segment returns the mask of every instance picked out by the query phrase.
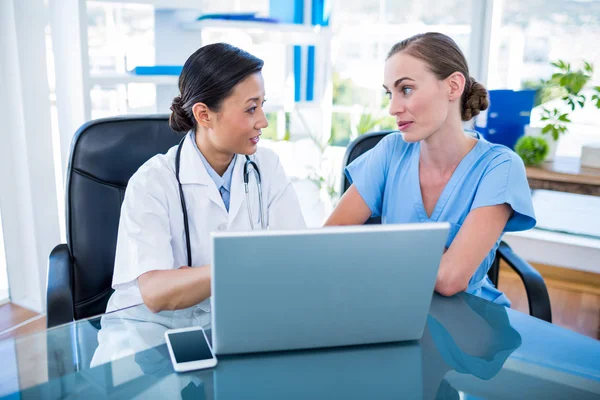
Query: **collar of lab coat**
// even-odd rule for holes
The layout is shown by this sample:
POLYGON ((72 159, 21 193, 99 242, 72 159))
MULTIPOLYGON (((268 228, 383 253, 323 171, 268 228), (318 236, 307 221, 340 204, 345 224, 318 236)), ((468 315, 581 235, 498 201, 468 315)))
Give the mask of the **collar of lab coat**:
MULTIPOLYGON (((207 192, 209 199, 227 212, 220 194, 214 182, 210 176, 198 154, 193 141, 193 136, 191 132, 188 132, 183 144, 181 152, 180 167, 180 181, 182 185, 194 184, 208 186, 207 192)), ((231 182, 229 216, 229 226, 237 214, 245 198, 245 194, 243 186, 243 169, 245 161, 245 156, 237 154, 231 182)))

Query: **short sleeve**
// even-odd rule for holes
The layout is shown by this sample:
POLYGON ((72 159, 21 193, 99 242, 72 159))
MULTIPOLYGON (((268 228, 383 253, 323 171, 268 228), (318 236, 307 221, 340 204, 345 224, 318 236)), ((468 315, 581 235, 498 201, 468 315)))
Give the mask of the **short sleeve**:
POLYGON ((384 190, 391 159, 397 138, 399 134, 389 134, 380 141, 376 146, 359 157, 345 168, 345 174, 350 183, 353 184, 371 211, 373 217, 381 216, 384 190))
POLYGON ((514 152, 508 152, 494 159, 479 183, 471 209, 488 206, 507 204, 512 208, 513 214, 506 224, 504 232, 529 230, 534 227, 536 222, 530 190, 526 176, 525 168, 521 159, 514 152))
POLYGON ((138 277, 148 271, 172 269, 174 262, 167 205, 166 195, 159 181, 153 182, 152 176, 145 176, 142 180, 134 175, 128 185, 121 210, 118 232, 113 279, 113 289, 123 288, 123 284, 135 283, 138 277))

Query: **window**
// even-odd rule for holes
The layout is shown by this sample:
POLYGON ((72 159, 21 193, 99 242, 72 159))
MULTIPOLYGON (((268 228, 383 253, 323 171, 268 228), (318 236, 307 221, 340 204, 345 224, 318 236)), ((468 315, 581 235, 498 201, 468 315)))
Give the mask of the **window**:
MULTIPOLYGON (((596 68, 589 85, 595 86, 600 84, 600 48, 596 45, 600 32, 600 2, 576 0, 536 0, 528 2, 522 2, 515 0, 505 0, 502 12, 502 22, 498 32, 497 47, 491 49, 488 82, 489 89, 510 89, 537 88, 541 79, 549 79, 555 70, 551 62, 561 60, 572 64, 574 68, 582 67, 583 61, 591 62, 596 68)), ((582 145, 587 142, 600 141, 598 111, 594 106, 575 111, 570 116, 573 121, 569 129, 569 134, 562 137, 558 144, 557 155, 564 156, 579 157, 582 145)), ((537 107, 532 113, 532 125, 540 125, 541 107, 537 107)), ((592 90, 584 90, 583 94, 589 94, 592 90)))
POLYGON ((442 32, 452 37, 468 58, 472 1, 450 0, 439 1, 395 0, 340 1, 335 11, 333 24, 335 35, 332 42, 333 60, 333 88, 332 143, 339 145, 347 145, 350 140, 365 130, 382 129, 395 129, 394 119, 388 115, 382 87, 384 62, 388 51, 396 43, 415 34, 430 31, 442 32), (379 122, 373 125, 374 120, 379 122))
POLYGON ((526 2, 515 0, 505 0, 502 12, 501 26, 498 33, 498 47, 491 50, 488 84, 490 89, 520 89, 529 82, 549 78, 553 71, 550 62, 560 59, 577 65, 585 59, 597 66, 594 77, 595 82, 600 80, 600 48, 596 45, 600 32, 600 2, 594 1, 572 0, 533 0, 526 2))
POLYGON ((88 2, 87 8, 88 20, 88 48, 91 85, 91 119, 130 113, 156 113, 156 85, 152 83, 126 83, 126 72, 139 65, 155 65, 154 30, 154 8, 148 5, 128 4, 113 4, 97 2, 88 2), (105 77, 114 77, 115 83, 106 83, 105 77), (123 77, 122 82, 118 82, 119 77, 123 77))
MULTIPOLYGON (((549 79, 554 71, 551 62, 561 60, 572 64, 574 68, 581 68, 584 60, 592 63, 596 68, 589 85, 594 86, 600 85, 600 48, 597 44, 600 33, 600 2, 579 0, 533 0, 526 2, 515 0, 505 0, 502 12, 501 24, 497 34, 497 46, 490 49, 490 59, 488 85, 490 89, 510 89, 537 88, 541 79, 549 79)), ((533 198, 539 229, 574 234, 582 236, 600 238, 600 230, 596 216, 600 200, 592 197, 540 190, 534 192, 533 198)), ((600 124, 598 120, 600 113, 596 107, 587 107, 571 112, 570 117, 573 122, 569 127, 569 132, 560 138, 557 148, 557 157, 580 157, 582 144, 600 141, 600 124)), ((534 108, 530 124, 541 126, 541 106, 534 108)), ((544 103, 551 108, 556 104, 560 107, 560 100, 544 103)), ((592 90, 584 90, 583 94, 589 94, 592 90)))
POLYGON ((110 72, 124 72, 133 68, 138 65, 154 65, 154 9, 150 6, 131 4, 124 5, 104 3, 89 2, 87 7, 88 17, 88 30, 89 64, 91 73, 110 72))

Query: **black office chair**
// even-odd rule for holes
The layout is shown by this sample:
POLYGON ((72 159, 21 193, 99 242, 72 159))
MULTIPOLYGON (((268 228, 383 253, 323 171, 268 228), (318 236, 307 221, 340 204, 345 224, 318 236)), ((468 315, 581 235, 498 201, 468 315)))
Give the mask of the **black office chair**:
POLYGON ((165 153, 179 142, 182 137, 169 128, 167 115, 119 117, 95 120, 85 124, 76 132, 72 142, 65 191, 67 243, 56 246, 49 256, 47 287, 47 326, 51 327, 105 312, 108 300, 113 291, 111 287, 118 226, 121 206, 129 179, 143 163, 158 153, 165 153))
MULTIPOLYGON (((542 277, 537 270, 524 260, 515 254, 512 250, 505 242, 501 242, 497 250, 495 259, 488 273, 488 275, 493 284, 497 286, 499 277, 499 264, 500 260, 504 260, 511 268, 517 272, 524 284, 528 300, 530 315, 548 322, 552 322, 551 307, 548 292, 546 286, 542 277)), ((351 143, 347 149, 343 162, 344 168, 362 154, 376 146, 382 138, 395 131, 383 131, 366 134, 361 136, 351 143)), ((351 186, 345 174, 342 170, 342 194, 351 186)), ((367 224, 381 224, 380 217, 368 219, 367 224)))

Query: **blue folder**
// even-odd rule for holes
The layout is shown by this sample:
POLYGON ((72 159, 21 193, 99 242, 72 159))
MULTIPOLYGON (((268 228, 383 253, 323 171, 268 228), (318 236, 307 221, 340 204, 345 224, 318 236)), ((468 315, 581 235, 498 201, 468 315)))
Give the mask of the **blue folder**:
POLYGON ((485 139, 490 142, 504 145, 513 149, 518 139, 524 135, 524 126, 530 123, 530 115, 534 104, 535 90, 523 90, 519 91, 507 90, 489 90, 490 104, 487 115, 487 119, 485 126, 481 126, 476 123, 475 129, 482 134, 485 139))
POLYGON ((225 20, 246 21, 259 22, 276 23, 280 22, 277 18, 263 17, 257 17, 255 13, 220 13, 218 14, 204 14, 197 18, 198 21, 207 20, 225 20))
POLYGON ((133 69, 129 72, 134 75, 164 75, 179 76, 182 70, 182 66, 170 65, 159 65, 155 66, 138 66, 133 69))

